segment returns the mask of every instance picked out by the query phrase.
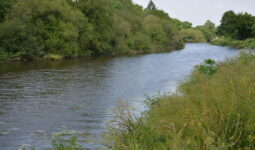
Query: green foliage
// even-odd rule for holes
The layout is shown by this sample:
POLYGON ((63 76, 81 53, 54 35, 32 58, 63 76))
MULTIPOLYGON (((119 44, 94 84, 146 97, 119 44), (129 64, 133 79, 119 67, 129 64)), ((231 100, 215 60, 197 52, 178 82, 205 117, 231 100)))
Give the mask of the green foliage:
POLYGON ((19 53, 25 54, 21 56, 27 59, 30 59, 36 56, 40 56, 46 53, 53 53, 63 55, 67 57, 76 56, 86 50, 79 47, 83 42, 81 37, 90 31, 90 28, 85 17, 78 11, 74 9, 64 0, 53 0, 55 1, 48 0, 40 1, 28 0, 25 1, 19 1, 14 5, 12 10, 7 16, 6 20, 0 27, 0 40, 2 43, 0 47, 5 51, 13 55, 19 53))
POLYGON ((3 22, 6 14, 10 9, 12 5, 16 0, 4 0, 0 1, 0 23, 3 22))
POLYGON ((221 20, 221 23, 219 27, 218 28, 218 34, 222 36, 226 36, 237 40, 246 40, 244 39, 255 37, 255 16, 250 15, 252 14, 245 13, 241 13, 237 14, 232 11, 229 11, 225 12, 221 20))
POLYGON ((193 29, 183 29, 183 31, 182 29, 180 33, 182 40, 183 38, 184 42, 189 43, 201 43, 206 42, 204 35, 201 31, 193 29))
POLYGON ((217 65, 215 61, 211 59, 206 59, 205 61, 204 59, 204 64, 198 65, 197 68, 198 71, 204 74, 211 76, 217 72, 218 70, 218 69, 217 65))
POLYGON ((81 0, 77 5, 77 6, 82 13, 87 17, 90 24, 92 24, 93 28, 93 34, 90 35, 90 38, 88 44, 88 49, 90 49, 94 55, 105 54, 109 53, 108 51, 112 49, 111 43, 113 40, 113 31, 112 27, 113 21, 113 9, 109 0, 81 0))
POLYGON ((151 0, 150 0, 148 5, 146 9, 149 10, 156 10, 157 8, 153 1, 151 0))
POLYGON ((207 42, 209 42, 215 39, 216 37, 216 27, 214 23, 208 20, 205 24, 201 26, 197 26, 196 29, 201 31, 204 35, 207 42))
MULTIPOLYGON (((254 99, 255 82, 254 78, 255 56, 245 54, 238 58, 219 64, 218 70, 214 75, 209 78, 205 74, 195 70, 189 80, 180 85, 179 90, 180 94, 168 96, 155 100, 156 105, 152 105, 148 111, 138 118, 135 116, 131 107, 124 104, 124 107, 118 107, 116 113, 115 117, 108 131, 106 142, 111 149, 136 150, 179 150, 183 149, 192 150, 216 150, 225 149, 238 150, 242 149, 249 150, 253 150, 255 146, 255 125, 254 108, 255 104, 254 99)), ((215 64, 210 59, 207 64, 215 64)))
POLYGON ((241 49, 242 48, 248 48, 255 49, 255 40, 254 38, 243 40, 234 40, 230 38, 222 37, 218 37, 217 39, 210 42, 211 44, 223 46, 229 46, 235 48, 241 49))
POLYGON ((53 150, 85 150, 87 149, 83 148, 82 147, 77 141, 77 137, 74 136, 68 139, 65 139, 58 136, 54 136, 53 138, 52 136, 51 143, 53 147, 53 150))
POLYGON ((180 30, 185 29, 191 29, 192 27, 192 23, 185 21, 183 22, 177 19, 173 18, 171 18, 171 22, 180 30))
MULTIPOLYGON (((168 14, 161 10, 157 10, 156 6, 152 6, 152 0, 150 3, 151 9, 144 10, 141 6, 135 4, 130 0, 81 0, 74 2, 71 0, 45 0, 41 1, 33 0, 20 1, 11 0, 0 2, 0 11, 3 12, 0 17, 3 22, 0 25, 0 54, 2 59, 7 57, 30 60, 39 57, 52 59, 52 54, 62 56, 66 58, 81 56, 100 55, 111 55, 132 54, 179 49, 183 47, 183 43, 178 34, 179 28, 168 15, 168 14)), ((179 25, 186 24, 178 21, 179 25)))
POLYGON ((0 48, 0 60, 6 60, 8 58, 8 54, 3 50, 0 48))
POLYGON ((52 60, 60 60, 64 58, 60 55, 52 54, 48 54, 44 56, 45 59, 52 60))

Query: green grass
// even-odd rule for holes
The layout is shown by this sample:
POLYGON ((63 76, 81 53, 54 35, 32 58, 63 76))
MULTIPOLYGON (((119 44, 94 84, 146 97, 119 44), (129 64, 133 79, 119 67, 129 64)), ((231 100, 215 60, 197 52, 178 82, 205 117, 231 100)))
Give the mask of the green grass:
POLYGON ((46 59, 51 60, 59 60, 63 59, 63 56, 55 54, 49 54, 43 57, 46 59))
POLYGON ((228 60, 223 63, 217 64, 216 71, 212 74, 208 74, 202 71, 197 67, 188 80, 182 83, 179 87, 179 93, 155 99, 153 99, 148 111, 143 114, 142 117, 137 118, 134 114, 131 107, 124 103, 116 107, 115 118, 109 125, 105 140, 106 144, 112 149, 121 150, 255 150, 255 56, 244 54, 238 58, 228 60))
POLYGON ((248 48, 255 49, 255 38, 253 38, 245 40, 234 40, 229 38, 222 37, 218 38, 218 39, 211 42, 211 44, 223 46, 228 46, 236 48, 248 48))

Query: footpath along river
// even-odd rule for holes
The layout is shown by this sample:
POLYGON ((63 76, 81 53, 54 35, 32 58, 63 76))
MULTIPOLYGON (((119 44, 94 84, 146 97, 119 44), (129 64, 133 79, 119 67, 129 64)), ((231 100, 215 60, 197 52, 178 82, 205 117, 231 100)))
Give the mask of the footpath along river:
POLYGON ((156 95, 158 91, 163 92, 167 92, 175 90, 176 86, 190 74, 194 66, 203 62, 204 59, 211 58, 217 61, 221 61, 238 55, 238 51, 234 49, 206 44, 187 44, 185 49, 166 53, 151 54, 129 57, 117 57, 113 58, 107 57, 101 57, 88 59, 84 60, 80 59, 46 62, 28 62, 0 63, 0 150, 17 150, 20 145, 25 144, 29 144, 33 146, 38 150, 49 149, 51 145, 47 136, 65 130, 66 134, 72 133, 77 134, 87 140, 85 146, 92 150, 100 144, 92 142, 98 139, 105 127, 105 122, 110 120, 112 115, 112 109, 118 100, 124 99, 138 109, 142 109, 145 95, 151 96, 156 95))

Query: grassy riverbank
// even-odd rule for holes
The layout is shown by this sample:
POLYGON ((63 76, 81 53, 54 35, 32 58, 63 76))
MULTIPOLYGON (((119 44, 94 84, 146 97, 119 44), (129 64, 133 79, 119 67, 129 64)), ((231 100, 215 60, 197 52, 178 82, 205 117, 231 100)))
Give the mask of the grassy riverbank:
POLYGON ((234 40, 230 38, 222 37, 219 38, 211 42, 211 44, 215 45, 224 46, 229 46, 235 48, 248 48, 255 49, 255 38, 252 38, 244 40, 234 40))
POLYGON ((108 130, 110 136, 106 140, 110 147, 117 150, 121 149, 126 150, 165 150, 169 149, 176 150, 210 150, 229 149, 236 150, 240 149, 251 150, 255 148, 255 96, 255 56, 244 54, 241 57, 226 61, 222 63, 215 65, 209 61, 212 65, 205 65, 194 71, 190 78, 179 86, 179 90, 180 94, 169 96, 151 100, 150 110, 146 111, 141 118, 136 118, 128 106, 124 105, 121 109, 117 109, 115 119, 112 123, 112 127, 108 130))

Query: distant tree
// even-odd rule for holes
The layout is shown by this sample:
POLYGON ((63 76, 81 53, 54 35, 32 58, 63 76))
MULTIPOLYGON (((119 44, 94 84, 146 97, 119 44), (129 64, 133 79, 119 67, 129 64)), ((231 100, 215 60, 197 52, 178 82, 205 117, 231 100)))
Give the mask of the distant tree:
POLYGON ((190 28, 192 29, 185 29, 181 30, 180 34, 182 39, 183 39, 184 42, 189 43, 201 43, 206 42, 204 35, 201 31, 194 29, 190 28))
POLYGON ((205 38, 207 41, 208 42, 212 41, 216 36, 216 27, 214 23, 209 20, 208 19, 205 24, 201 26, 197 26, 196 29, 199 30, 204 34, 205 38))
POLYGON ((218 32, 216 32, 220 35, 229 37, 234 39, 243 40, 248 38, 255 37, 254 31, 255 27, 255 17, 247 13, 242 13, 236 14, 232 11, 228 11, 226 12, 225 12, 221 20, 221 23, 219 27, 218 28, 218 32))
POLYGON ((148 5, 146 9, 149 10, 156 10, 157 9, 156 6, 152 0, 150 0, 148 5))
POLYGON ((185 21, 183 22, 177 19, 173 18, 171 18, 171 20, 175 26, 178 26, 176 27, 180 30, 184 29, 188 29, 192 28, 192 23, 188 22, 189 21, 185 21))

